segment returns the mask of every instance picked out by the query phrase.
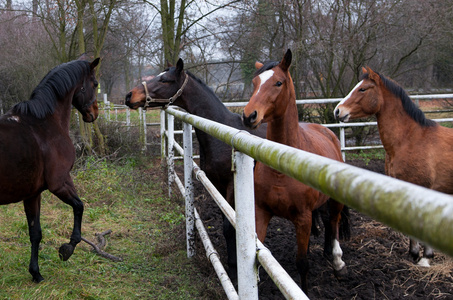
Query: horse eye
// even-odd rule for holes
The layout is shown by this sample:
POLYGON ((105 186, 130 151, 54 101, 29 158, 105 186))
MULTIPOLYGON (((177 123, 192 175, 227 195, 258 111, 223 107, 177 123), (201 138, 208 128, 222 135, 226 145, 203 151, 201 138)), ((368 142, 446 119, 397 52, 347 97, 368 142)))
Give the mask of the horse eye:
POLYGON ((281 81, 277 81, 275 85, 278 87, 282 86, 283 83, 281 81))
POLYGON ((97 88, 99 84, 98 83, 96 80, 94 83, 94 87, 97 88))
POLYGON ((82 85, 81 90, 82 91, 80 92, 85 93, 85 89, 82 85))
POLYGON ((360 88, 359 91, 361 92, 365 92, 367 90, 363 88, 360 88))

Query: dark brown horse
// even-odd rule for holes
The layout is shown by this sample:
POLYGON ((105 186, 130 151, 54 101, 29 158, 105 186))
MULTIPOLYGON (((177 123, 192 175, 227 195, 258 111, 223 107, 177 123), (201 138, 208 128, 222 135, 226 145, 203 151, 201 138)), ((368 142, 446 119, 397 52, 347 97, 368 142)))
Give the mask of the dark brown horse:
MULTIPOLYGON (((328 254, 333 255, 333 266, 337 275, 344 275, 346 271, 346 266, 342 259, 342 251, 339 244, 339 226, 343 205, 316 190, 257 161, 255 169, 255 194, 256 226, 258 237, 261 241, 264 241, 269 222, 274 215, 289 219, 295 225, 298 247, 296 263, 301 279, 301 286, 305 292, 308 288, 307 284, 308 264, 307 254, 312 223, 312 212, 327 202, 331 218, 326 227, 326 240, 324 251, 328 254)), ((244 123, 249 127, 256 128, 262 123, 268 123, 267 130, 267 139, 333 159, 342 162, 342 158, 339 140, 332 131, 318 124, 305 123, 299 124, 294 86, 289 71, 292 58, 291 50, 287 50, 281 62, 258 63, 254 64, 257 69, 253 81, 254 89, 251 99, 244 109, 243 116, 244 123)))
POLYGON ((69 127, 72 105, 79 110, 85 122, 92 122, 98 117, 98 108, 96 98, 96 88, 98 84, 95 77, 94 68, 99 64, 99 58, 90 63, 86 61, 78 60, 60 65, 51 70, 34 90, 29 100, 17 104, 4 115, 0 117, 0 205, 23 201, 28 224, 31 244, 31 258, 29 266, 29 270, 35 282, 40 282, 44 279, 39 272, 38 259, 39 246, 42 236, 40 221, 41 193, 47 189, 65 203, 73 207, 74 219, 74 228, 69 242, 62 245, 59 250, 60 257, 64 260, 68 260, 77 245, 81 240, 81 224, 83 212, 83 204, 77 194, 70 174, 75 158, 75 150, 69 135, 69 127))
MULTIPOLYGON (((208 119, 239 129, 248 131, 261 137, 265 137, 265 128, 258 131, 251 130, 243 125, 240 115, 230 112, 207 85, 188 71, 184 71, 183 59, 179 59, 176 65, 168 68, 154 78, 135 87, 126 95, 125 102, 130 108, 135 109, 142 107, 164 107, 171 104, 178 106, 190 113, 208 119)), ((215 187, 230 204, 234 207, 234 178, 231 168, 231 158, 232 150, 230 146, 223 142, 196 128, 195 130, 200 147, 200 166, 215 187)), ((224 235, 227 243, 229 274, 233 279, 237 276, 236 265, 236 247, 234 227, 224 217, 224 235)))
MULTIPOLYGON (((341 121, 346 122, 353 119, 376 115, 380 137, 386 152, 385 171, 387 175, 447 194, 453 194, 453 129, 441 126, 431 120, 427 119, 423 113, 411 100, 404 90, 398 84, 382 75, 375 72, 369 68, 363 68, 363 74, 361 80, 355 87, 337 106, 334 112, 335 117, 341 121)), ((429 247, 425 247, 423 258, 419 260, 420 256, 420 249, 417 241, 411 239, 409 252, 416 261, 422 266, 429 266, 429 259, 433 257, 433 250, 429 247)))

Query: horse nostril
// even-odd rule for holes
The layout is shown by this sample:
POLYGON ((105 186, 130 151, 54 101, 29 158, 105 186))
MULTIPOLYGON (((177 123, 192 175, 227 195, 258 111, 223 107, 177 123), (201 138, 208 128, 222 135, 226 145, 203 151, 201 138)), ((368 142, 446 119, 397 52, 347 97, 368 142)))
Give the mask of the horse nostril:
POLYGON ((254 111, 247 117, 244 112, 242 117, 244 125, 249 126, 247 127, 252 127, 252 124, 255 123, 257 116, 257 111, 254 111))
POLYGON ((339 118, 340 111, 337 107, 334 111, 334 118, 337 119, 339 118))
POLYGON ((254 123, 256 120, 257 116, 257 112, 255 109, 255 111, 251 113, 249 117, 250 121, 250 123, 254 123))

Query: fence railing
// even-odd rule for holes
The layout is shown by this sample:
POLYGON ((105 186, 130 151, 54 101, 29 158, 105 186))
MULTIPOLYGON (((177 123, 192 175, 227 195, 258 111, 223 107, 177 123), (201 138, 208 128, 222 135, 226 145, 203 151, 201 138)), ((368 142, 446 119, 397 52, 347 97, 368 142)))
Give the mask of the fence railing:
MULTIPOLYGON (((241 152, 277 170, 302 182, 347 205, 393 228, 418 239, 453 257, 453 197, 408 183, 339 162, 297 149, 259 138, 242 131, 171 108, 161 114, 168 114, 196 127, 221 140, 241 152)), ((231 207, 222 209, 233 222, 237 221, 237 230, 238 240, 253 240, 253 246, 247 246, 243 259, 241 265, 248 269, 238 279, 240 299, 257 299, 256 256, 288 299, 306 299, 306 297, 274 259, 269 265, 264 256, 268 257, 268 251, 257 241, 254 231, 254 226, 238 229, 241 218, 254 220, 253 198, 246 200, 242 198, 236 204, 247 202, 248 208, 236 207, 236 214, 233 214, 231 207), (276 266, 276 270, 270 265, 276 266)), ((242 186, 246 180, 250 186, 246 190, 253 190, 253 176, 249 166, 248 175, 242 177, 242 186)), ((174 141, 170 138, 168 144, 169 161, 172 161, 174 141)), ((188 215, 186 220, 197 220, 196 209, 194 215, 188 215)), ((192 232, 188 237, 188 247, 194 243, 189 240, 194 237, 192 232)), ((222 275, 221 280, 225 280, 224 271, 216 272, 222 275)), ((193 162, 187 162, 184 167, 193 166, 193 162)), ((235 186, 242 194, 241 186, 235 186)), ((237 295, 233 294, 229 299, 235 299, 237 295)), ((225 284, 230 292, 231 285, 225 284)), ((220 203, 224 205, 226 201, 221 199, 220 203)), ((171 132, 167 135, 164 130, 164 136, 171 136, 171 132)), ((185 142, 184 149, 190 145, 185 142)), ((184 130, 192 130, 185 126, 184 130)), ((183 191, 187 194, 187 187, 183 191)), ((190 187, 190 182, 185 184, 190 187)), ((191 249, 187 253, 193 253, 191 249)), ((169 170, 173 167, 169 165, 169 170)))
MULTIPOLYGON (((379 141, 373 145, 369 145, 347 146, 345 130, 346 128, 357 127, 376 126, 378 122, 356 122, 325 124, 321 125, 331 128, 339 128, 339 136, 343 158, 344 161, 346 151, 361 150, 383 148, 379 141)), ((104 111, 104 116, 108 121, 117 122, 121 122, 127 126, 131 126, 130 112, 127 106, 123 105, 113 105, 104 99, 104 104, 101 109, 104 111), (126 110, 126 121, 118 121, 118 112, 126 110)), ((143 111, 140 107, 139 112, 141 127, 143 131, 144 146, 145 148, 148 144, 146 131, 148 126, 159 126, 162 124, 163 120, 159 123, 149 123, 146 119, 146 111, 143 111)), ((308 99, 296 100, 297 105, 316 104, 337 103, 343 99, 341 98, 327 98, 323 99, 308 99)), ((453 94, 432 94, 428 95, 411 95, 410 97, 418 104, 420 100, 439 99, 453 99, 453 94)), ((249 102, 224 102, 225 106, 230 107, 243 107, 249 102)), ((453 118, 437 118, 433 121, 440 122, 453 122, 453 118)), ((446 112, 449 110, 441 110, 436 113, 446 112)), ((161 143, 163 147, 165 142, 162 138, 161 143)), ((182 131, 177 131, 177 133, 182 133, 182 131)))

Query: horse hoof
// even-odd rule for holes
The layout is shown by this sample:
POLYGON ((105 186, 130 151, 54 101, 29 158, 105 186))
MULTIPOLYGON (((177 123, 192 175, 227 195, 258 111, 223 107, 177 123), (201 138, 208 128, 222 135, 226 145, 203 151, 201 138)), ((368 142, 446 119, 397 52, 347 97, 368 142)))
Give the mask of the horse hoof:
POLYGON ((39 283, 43 281, 45 279, 39 274, 34 276, 33 277, 33 282, 35 283, 39 283))
POLYGON ((423 258, 425 257, 421 258, 418 262, 417 265, 421 267, 428 268, 430 267, 430 262, 428 258, 423 258))
POLYGON ((66 243, 59 248, 59 253, 60 259, 64 260, 62 261, 66 261, 70 258, 74 251, 74 247, 70 244, 66 243))
POLYGON ((334 270, 335 277, 340 280, 344 279, 347 275, 348 273, 347 267, 345 265, 342 269, 338 270, 334 270))

